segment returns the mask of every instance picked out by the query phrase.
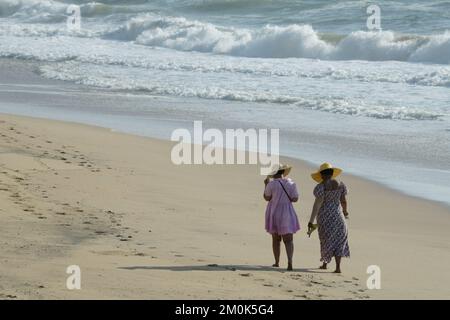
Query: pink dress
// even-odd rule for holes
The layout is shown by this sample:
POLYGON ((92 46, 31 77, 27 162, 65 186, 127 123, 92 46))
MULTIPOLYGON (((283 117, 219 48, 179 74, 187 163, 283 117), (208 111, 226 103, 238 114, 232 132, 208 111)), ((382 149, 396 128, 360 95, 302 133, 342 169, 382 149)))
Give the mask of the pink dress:
POLYGON ((268 202, 265 215, 265 228, 268 233, 282 235, 294 233, 301 229, 298 220, 297 215, 291 202, 283 189, 282 184, 291 198, 297 198, 299 196, 296 185, 291 179, 279 178, 280 179, 275 179, 269 182, 266 187, 264 193, 267 196, 272 196, 272 199, 268 202))

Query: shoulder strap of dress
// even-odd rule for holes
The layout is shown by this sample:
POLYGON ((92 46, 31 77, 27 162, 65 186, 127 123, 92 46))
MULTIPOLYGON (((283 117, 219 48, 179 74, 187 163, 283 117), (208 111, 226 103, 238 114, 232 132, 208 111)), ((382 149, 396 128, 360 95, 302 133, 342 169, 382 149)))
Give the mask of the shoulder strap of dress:
POLYGON ((278 181, 286 194, 290 201, 292 202, 292 199, 288 193, 284 186, 280 180, 278 180, 278 181))

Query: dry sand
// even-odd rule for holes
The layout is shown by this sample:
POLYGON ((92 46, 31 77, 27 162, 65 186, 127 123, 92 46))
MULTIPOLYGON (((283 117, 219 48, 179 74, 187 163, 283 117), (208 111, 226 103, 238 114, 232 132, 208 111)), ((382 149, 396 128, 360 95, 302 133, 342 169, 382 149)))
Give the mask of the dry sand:
POLYGON ((199 299, 233 298, 241 299, 281 299, 450 298, 450 211, 448 207, 403 195, 373 183, 344 174, 342 178, 349 188, 350 236, 351 258, 343 260, 343 275, 337 275, 327 271, 319 270, 319 244, 316 232, 310 239, 306 235, 306 227, 313 201, 312 190, 314 185, 308 174, 312 169, 299 160, 283 159, 295 166, 291 175, 300 188, 301 198, 295 206, 303 228, 295 237, 294 272, 285 272, 286 260, 283 250, 281 270, 269 267, 273 262, 270 237, 264 230, 263 180, 255 166, 175 166, 169 161, 172 143, 113 132, 109 130, 77 124, 5 115, 0 115, 0 134, 0 298, 23 299, 169 299, 176 298, 199 299), (66 267, 79 264, 82 274, 82 290, 67 290, 66 285, 66 267), (381 272, 381 290, 367 290, 366 285, 368 265, 379 265, 381 272))

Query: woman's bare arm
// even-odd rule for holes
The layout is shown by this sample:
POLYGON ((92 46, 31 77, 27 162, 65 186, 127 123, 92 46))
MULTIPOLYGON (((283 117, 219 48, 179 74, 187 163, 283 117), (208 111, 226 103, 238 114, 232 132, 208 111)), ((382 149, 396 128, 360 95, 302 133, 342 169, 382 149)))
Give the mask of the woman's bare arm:
POLYGON ((343 211, 345 217, 347 217, 349 215, 347 209, 347 203, 346 196, 344 195, 342 195, 340 199, 340 201, 343 211))
MULTIPOLYGON (((265 189, 264 190, 263 196, 266 201, 270 201, 272 199, 272 195, 268 196, 265 193, 265 189)), ((268 178, 267 177, 264 181, 265 188, 266 188, 268 183, 270 182, 270 179, 268 178)))

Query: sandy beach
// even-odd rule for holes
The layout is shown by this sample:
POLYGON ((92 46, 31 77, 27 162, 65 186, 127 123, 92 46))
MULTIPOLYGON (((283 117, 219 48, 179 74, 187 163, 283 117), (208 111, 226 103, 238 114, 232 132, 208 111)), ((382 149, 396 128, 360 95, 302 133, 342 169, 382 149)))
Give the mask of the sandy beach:
POLYGON ((448 266, 450 262, 450 210, 445 206, 400 194, 371 182, 345 174, 341 178, 348 186, 350 245, 352 257, 343 261, 343 274, 339 275, 316 269, 320 264, 317 232, 309 239, 305 233, 313 201, 312 190, 315 185, 308 174, 315 169, 298 160, 282 159, 294 166, 291 175, 300 188, 300 200, 295 205, 303 229, 295 235, 294 272, 285 272, 286 261, 283 250, 280 270, 269 267, 273 262, 270 236, 264 232, 264 216, 265 202, 262 198, 263 183, 257 166, 244 165, 202 166, 175 166, 170 160, 171 142, 113 132, 107 129, 72 123, 2 114, 0 126, 1 205, 0 212, 0 298, 13 299, 264 299, 435 299, 450 298, 448 266), (67 290, 66 285, 66 268, 71 265, 81 266, 81 290, 67 290), (368 265, 378 265, 381 269, 381 290, 367 290, 368 265))

